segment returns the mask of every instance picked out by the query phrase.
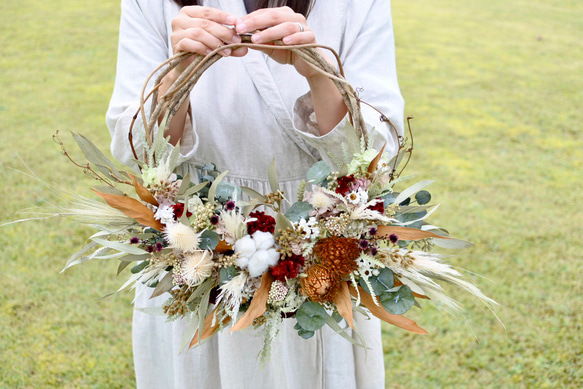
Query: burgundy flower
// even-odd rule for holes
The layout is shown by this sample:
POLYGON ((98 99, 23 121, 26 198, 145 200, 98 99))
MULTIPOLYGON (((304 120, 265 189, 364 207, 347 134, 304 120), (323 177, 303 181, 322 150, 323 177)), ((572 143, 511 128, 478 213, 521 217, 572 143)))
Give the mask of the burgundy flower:
POLYGON ((395 234, 390 234, 389 237, 390 242, 394 244, 396 244, 399 240, 398 236, 395 234))
POLYGON ((218 215, 214 215, 210 217, 210 223, 215 226, 219 223, 220 219, 218 215))
POLYGON ((258 220, 256 220, 247 224, 248 235, 252 235, 256 231, 268 232, 274 234, 276 222, 274 218, 260 211, 255 212, 251 212, 249 216, 258 220))
POLYGON ((225 209, 228 211, 231 211, 235 209, 236 205, 234 201, 230 200, 228 201, 227 201, 225 205, 225 209))
POLYGON ((304 265, 305 260, 304 256, 292 254, 292 257, 286 257, 286 259, 282 261, 275 266, 270 268, 270 272, 274 278, 284 283, 287 279, 292 279, 297 277, 299 273, 299 268, 304 265))
POLYGON ((344 196, 345 195, 351 190, 351 184, 355 182, 354 175, 349 175, 351 176, 347 176, 339 177, 337 181, 338 182, 338 186, 335 191, 335 192, 344 196))
MULTIPOLYGON (((182 203, 177 203, 172 206, 174 211, 174 215, 176 219, 178 219, 183 216, 184 210, 184 204, 182 203)), ((192 216, 192 212, 188 211, 187 210, 186 216, 188 217, 192 216)))
POLYGON ((368 209, 379 212, 381 214, 385 213, 384 212, 384 201, 381 200, 383 199, 377 199, 382 201, 379 201, 374 205, 368 207, 368 209))
POLYGON ((130 240, 130 244, 136 244, 140 243, 140 239, 137 237, 132 237, 130 240))

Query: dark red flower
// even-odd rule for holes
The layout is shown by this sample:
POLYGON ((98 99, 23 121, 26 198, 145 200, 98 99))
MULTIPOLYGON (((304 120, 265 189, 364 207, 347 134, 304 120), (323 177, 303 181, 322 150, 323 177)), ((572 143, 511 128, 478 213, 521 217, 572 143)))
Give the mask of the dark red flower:
POLYGON ((348 175, 350 176, 345 176, 337 178, 338 185, 335 191, 335 192, 344 196, 345 195, 351 190, 350 188, 351 184, 355 181, 354 175, 348 175))
POLYGON ((370 209, 374 211, 376 211, 382 214, 384 213, 384 200, 383 202, 381 198, 377 200, 381 200, 374 205, 368 207, 368 209, 370 209))
MULTIPOLYGON (((184 204, 182 203, 177 203, 172 206, 174 211, 174 215, 176 219, 181 218, 184 212, 184 204)), ((192 212, 188 211, 187 210, 186 216, 188 217, 192 216, 192 212)))
POLYGON ((250 217, 255 218, 256 220, 247 224, 248 234, 251 235, 257 231, 268 232, 274 234, 276 222, 274 218, 260 211, 256 211, 249 214, 250 217))
POLYGON ((394 244, 396 244, 399 240, 398 236, 395 234, 390 234, 389 237, 390 242, 394 244))
POLYGON ((299 273, 299 268, 304 265, 305 260, 303 256, 299 255, 292 254, 292 257, 286 257, 286 259, 282 261, 275 266, 270 268, 270 272, 274 278, 284 283, 287 279, 292 279, 297 277, 299 273))

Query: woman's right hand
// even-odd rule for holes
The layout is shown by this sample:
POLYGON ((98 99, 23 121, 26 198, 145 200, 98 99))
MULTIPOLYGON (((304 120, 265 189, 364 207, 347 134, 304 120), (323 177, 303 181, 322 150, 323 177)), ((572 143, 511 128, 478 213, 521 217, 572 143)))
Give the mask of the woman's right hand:
MULTIPOLYGON (((174 54, 182 52, 190 52, 205 55, 225 44, 240 43, 241 39, 234 28, 237 18, 233 15, 215 8, 199 6, 185 6, 181 10, 178 16, 173 19, 172 24, 172 29, 171 42, 174 54)), ((244 56, 247 52, 247 48, 238 48, 234 50, 228 49, 219 52, 224 56, 244 56)), ((176 69, 180 74, 190 64, 192 60, 184 60, 176 69)))

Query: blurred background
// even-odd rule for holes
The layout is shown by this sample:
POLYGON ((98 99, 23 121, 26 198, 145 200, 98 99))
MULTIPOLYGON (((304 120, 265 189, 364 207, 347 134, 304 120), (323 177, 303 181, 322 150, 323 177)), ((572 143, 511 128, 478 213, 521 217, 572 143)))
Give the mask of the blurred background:
MULTIPOLYGON (((447 227, 452 234, 475 244, 471 249, 447 253, 452 264, 482 275, 466 274, 502 306, 497 311, 506 329, 480 304, 452 291, 466 308, 464 316, 452 316, 428 304, 407 314, 431 333, 427 336, 413 335, 387 325, 383 328, 387 388, 580 388, 583 382, 583 266, 581 250, 583 187, 583 1, 567 0, 470 0, 466 1, 392 0, 399 76, 408 116, 412 116, 415 151, 406 173, 437 181, 429 189, 441 207, 432 218, 433 224, 447 227)), ((110 141, 104 118, 114 81, 120 0, 103 0, 99 2, 9 0, 0 2, 0 199, 0 224, 30 216, 17 211, 63 200, 36 179, 89 196, 92 181, 64 158, 51 136, 58 130, 73 157, 83 160, 67 132, 83 132, 106 152, 110 141)), ((123 284, 124 276, 115 277, 116 263, 94 262, 59 273, 70 255, 78 250, 92 230, 65 220, 52 219, 0 227, 0 388, 134 388, 131 348, 131 291, 100 300, 123 284)))

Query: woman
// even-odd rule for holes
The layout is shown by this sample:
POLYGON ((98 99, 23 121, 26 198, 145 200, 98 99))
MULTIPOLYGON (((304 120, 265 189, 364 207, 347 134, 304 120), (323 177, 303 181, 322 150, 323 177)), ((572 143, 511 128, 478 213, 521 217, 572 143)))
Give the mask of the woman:
MULTIPOLYGON (((306 9, 279 7, 254 10, 252 2, 240 0, 204 0, 204 7, 182 5, 169 0, 123 0, 116 83, 107 118, 112 138, 112 154, 121 161, 132 166, 132 155, 126 133, 137 108, 143 82, 154 68, 175 53, 183 51, 205 54, 221 45, 238 42, 241 33, 253 33, 253 41, 260 44, 282 39, 284 44, 319 43, 334 47, 342 59, 346 77, 359 92, 362 99, 380 109, 401 132, 403 103, 397 84, 389 0, 364 0, 315 1, 306 20, 306 9)), ((267 167, 276 156, 280 185, 288 197, 294 199, 298 183, 303 179, 308 168, 322 158, 333 164, 329 152, 342 157, 346 108, 332 83, 314 72, 300 60, 283 52, 238 49, 222 52, 224 58, 206 71, 173 121, 167 134, 175 145, 180 140, 182 169, 187 172, 196 164, 214 162, 221 171, 229 170, 229 181, 268 194, 267 167)), ((379 322, 356 315, 357 326, 367 339, 367 353, 325 328, 308 340, 301 339, 293 328, 295 320, 287 320, 279 339, 273 343, 270 362, 262 368, 256 358, 263 344, 263 337, 254 336, 253 330, 217 334, 201 347, 180 353, 185 322, 166 323, 164 318, 135 311, 133 340, 137 385, 143 388, 384 388, 384 371, 379 322)), ((362 106, 367 124, 375 128, 375 143, 379 148, 386 143, 388 152, 396 151, 397 138, 377 112, 362 106)), ((149 299, 149 289, 137 291, 136 307, 160 306, 166 298, 149 299)), ((165 77, 161 90, 166 90, 184 68, 185 64, 165 77)))

